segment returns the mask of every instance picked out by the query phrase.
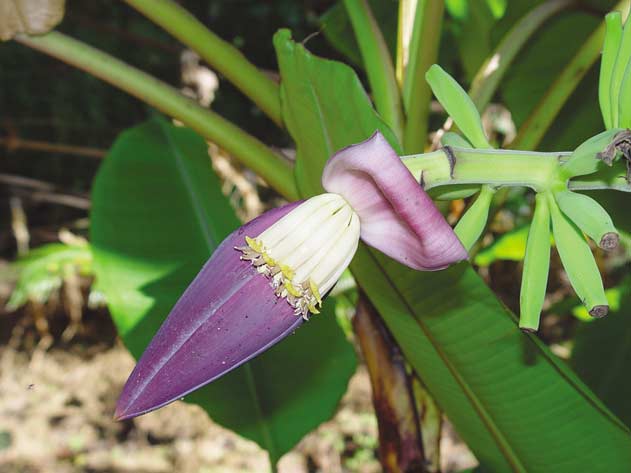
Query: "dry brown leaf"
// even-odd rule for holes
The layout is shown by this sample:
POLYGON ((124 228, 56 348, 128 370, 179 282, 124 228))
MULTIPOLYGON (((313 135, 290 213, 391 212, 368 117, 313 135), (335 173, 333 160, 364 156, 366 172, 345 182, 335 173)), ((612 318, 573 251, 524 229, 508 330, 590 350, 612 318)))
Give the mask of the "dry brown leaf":
POLYGON ((5 41, 12 39, 16 34, 23 33, 34 35, 46 33, 57 25, 63 18, 65 8, 65 0, 2 0, 0 3, 0 40, 5 41))

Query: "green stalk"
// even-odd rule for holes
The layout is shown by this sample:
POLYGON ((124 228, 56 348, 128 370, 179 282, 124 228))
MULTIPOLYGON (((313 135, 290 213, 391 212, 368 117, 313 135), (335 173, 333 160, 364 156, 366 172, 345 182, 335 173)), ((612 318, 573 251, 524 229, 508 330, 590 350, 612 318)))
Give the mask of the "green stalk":
POLYGON ((407 121, 405 125, 403 140, 404 150, 409 153, 423 152, 427 137, 429 111, 432 92, 425 78, 425 74, 429 68, 437 60, 441 34, 444 5, 444 0, 418 0, 414 21, 412 36, 409 47, 408 62, 404 72, 403 91, 403 101, 406 112, 407 121))
POLYGON ((184 8, 171 0, 124 0, 131 6, 155 23, 167 31, 180 41, 195 51, 214 69, 224 76, 248 97, 278 125, 282 127, 279 86, 245 58, 239 50, 229 43, 223 40, 207 28, 184 8))
POLYGON ((293 176, 292 168, 290 164, 257 139, 215 113, 202 107, 167 84, 93 47, 57 32, 52 32, 42 36, 33 36, 19 35, 14 39, 23 44, 83 70, 119 88, 180 121, 226 150, 259 175, 280 193, 289 199, 296 199, 298 195, 293 176))
POLYGON ((382 34, 366 0, 343 0, 345 4, 360 50, 377 111, 398 137, 402 138, 403 118, 399 89, 396 80, 393 62, 382 34))
POLYGON ((570 153, 546 153, 488 149, 473 149, 453 147, 449 147, 426 154, 401 157, 403 162, 417 180, 422 183, 426 190, 439 186, 459 184, 488 184, 494 187, 507 186, 529 187, 539 192, 551 189, 553 185, 558 184, 558 172, 562 159, 567 157, 570 153))
MULTIPOLYGON (((529 150, 534 149, 539 145, 545 134, 554 121, 568 99, 588 71, 600 56, 605 34, 605 25, 603 21, 581 47, 576 54, 563 70, 537 105, 526 121, 521 127, 515 139, 511 144, 511 148, 529 150)), ((614 10, 618 10, 628 7, 629 0, 624 0, 615 5, 614 10)))
POLYGON ((483 111, 494 95, 507 69, 523 46, 546 21, 557 13, 571 4, 574 0, 552 0, 540 4, 519 20, 503 37, 501 41, 493 52, 483 63, 472 82, 469 94, 478 110, 483 111))

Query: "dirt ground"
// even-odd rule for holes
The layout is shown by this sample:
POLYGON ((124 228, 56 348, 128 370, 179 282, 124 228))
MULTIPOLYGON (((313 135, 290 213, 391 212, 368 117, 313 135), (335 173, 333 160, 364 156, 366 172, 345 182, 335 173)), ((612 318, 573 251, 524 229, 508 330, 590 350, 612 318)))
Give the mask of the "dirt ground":
MULTIPOLYGON (((49 347, 42 347, 41 338, 31 322, 32 310, 14 314, 0 313, 0 473, 76 473, 80 472, 145 473, 237 473, 270 471, 266 453, 255 444, 217 425, 199 407, 179 402, 145 416, 127 422, 116 422, 112 419, 116 398, 133 366, 133 359, 117 339, 106 312, 96 310, 85 315, 80 333, 69 343, 58 342, 55 334, 62 331, 65 322, 62 308, 52 318, 50 325, 53 341, 49 347)), ((370 383, 365 369, 361 366, 354 377, 335 417, 304 438, 295 449, 281 458, 279 473, 344 472, 377 473, 382 470, 376 457, 377 427, 371 402, 370 383)), ((475 460, 448 427, 441 446, 443 453, 443 471, 447 472, 476 464, 475 460)))

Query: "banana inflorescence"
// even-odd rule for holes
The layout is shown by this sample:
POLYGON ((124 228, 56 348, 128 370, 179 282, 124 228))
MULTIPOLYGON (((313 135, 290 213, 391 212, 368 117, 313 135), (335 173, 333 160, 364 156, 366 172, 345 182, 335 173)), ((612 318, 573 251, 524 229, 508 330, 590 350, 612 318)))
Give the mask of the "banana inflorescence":
MULTIPOLYGON (((621 158, 627 162, 627 183, 631 185, 631 130, 631 107, 623 107, 623 103, 631 104, 631 67, 626 67, 631 59, 631 21, 623 27, 619 12, 607 15, 607 31, 601 66, 599 97, 603 117, 607 130, 585 141, 571 153, 559 154, 555 169, 543 180, 538 177, 537 186, 530 185, 537 192, 535 209, 529 231, 524 259, 520 298, 520 327, 526 331, 537 331, 544 302, 549 270, 552 236, 571 285, 591 315, 597 318, 605 316, 609 310, 601 276, 587 236, 601 249, 611 251, 618 246, 620 238, 611 218, 603 207, 590 196, 569 190, 573 178, 602 172, 621 158)), ((458 154, 465 152, 464 148, 491 149, 480 116, 469 96, 450 75, 436 65, 428 70, 426 77, 435 95, 466 139, 453 132, 445 133, 440 140, 451 169, 451 180, 459 179, 459 184, 443 183, 431 189, 432 196, 439 199, 460 199, 479 194, 456 225, 455 231, 465 247, 471 249, 484 232, 496 189, 502 185, 518 185, 507 178, 498 184, 498 179, 493 180, 491 170, 488 183, 471 178, 464 163, 458 168, 458 154)))

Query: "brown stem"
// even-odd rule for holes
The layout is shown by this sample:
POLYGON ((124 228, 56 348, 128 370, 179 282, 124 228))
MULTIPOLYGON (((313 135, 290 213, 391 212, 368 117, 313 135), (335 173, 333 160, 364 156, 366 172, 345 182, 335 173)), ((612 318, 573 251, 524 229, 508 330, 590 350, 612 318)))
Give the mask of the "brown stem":
POLYGON ((370 377, 373 395, 373 400, 379 428, 379 455, 385 473, 435 472, 434 461, 429 461, 423 447, 423 441, 419 422, 420 418, 411 383, 402 354, 372 305, 362 294, 358 303, 353 325, 370 377))

